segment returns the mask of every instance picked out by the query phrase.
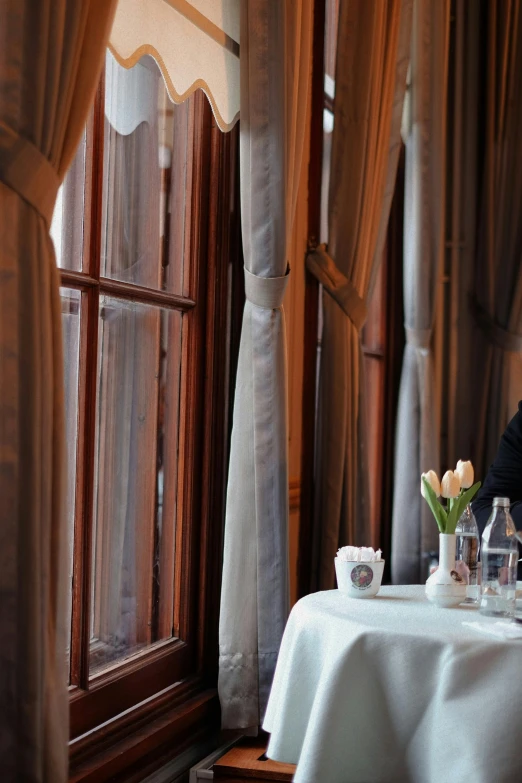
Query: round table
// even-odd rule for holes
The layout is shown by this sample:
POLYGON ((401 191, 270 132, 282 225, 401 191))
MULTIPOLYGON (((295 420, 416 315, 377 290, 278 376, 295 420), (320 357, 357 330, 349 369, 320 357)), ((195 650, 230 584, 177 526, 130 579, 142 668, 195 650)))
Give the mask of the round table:
POLYGON ((475 608, 440 609, 426 601, 423 586, 384 587, 374 599, 353 600, 334 590, 309 595, 294 605, 285 630, 263 727, 271 736, 267 752, 270 759, 297 764, 295 783, 446 783, 468 779, 475 783, 519 783, 522 779, 522 641, 490 639, 461 624, 484 619, 475 608))

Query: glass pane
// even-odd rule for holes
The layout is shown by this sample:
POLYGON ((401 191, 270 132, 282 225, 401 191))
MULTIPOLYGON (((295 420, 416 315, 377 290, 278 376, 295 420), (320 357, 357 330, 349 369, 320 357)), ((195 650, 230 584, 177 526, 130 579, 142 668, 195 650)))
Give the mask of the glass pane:
POLYGON ((334 116, 328 109, 324 109, 323 114, 323 151, 322 172, 321 195, 321 213, 320 236, 320 241, 328 243, 328 202, 330 174, 330 166, 333 134, 334 116))
MULTIPOLYGON (((334 90, 335 69, 337 45, 338 24, 339 12, 339 0, 326 0, 325 17, 325 72, 326 82, 328 85, 328 79, 333 85, 334 90)), ((329 93, 329 89, 325 90, 329 93)))
POLYGON ((50 231, 55 247, 57 265, 62 268, 75 271, 81 271, 83 266, 84 222, 86 155, 86 131, 83 136, 72 164, 58 193, 50 231))
POLYGON ((66 446, 66 511, 68 535, 68 610, 67 614, 68 622, 68 643, 67 654, 69 671, 69 644, 71 635, 73 556, 75 505, 76 466, 78 427, 78 387, 79 365, 80 329, 80 309, 81 293, 75 289, 61 288, 63 349, 64 353, 65 387, 64 391, 66 446))
POLYGON ((106 59, 105 122, 103 198, 103 224, 101 270, 103 276, 134 284, 176 293, 183 292, 183 266, 185 201, 189 188, 189 122, 192 103, 190 99, 177 107, 170 101, 158 66, 151 57, 145 56, 131 69, 123 69, 108 51, 106 59))
POLYGON ((172 636, 174 603, 174 548, 177 486, 177 464, 182 315, 178 312, 102 296, 100 302, 95 508, 93 544, 93 581, 90 665, 91 674, 110 663, 121 660, 159 641, 172 636))

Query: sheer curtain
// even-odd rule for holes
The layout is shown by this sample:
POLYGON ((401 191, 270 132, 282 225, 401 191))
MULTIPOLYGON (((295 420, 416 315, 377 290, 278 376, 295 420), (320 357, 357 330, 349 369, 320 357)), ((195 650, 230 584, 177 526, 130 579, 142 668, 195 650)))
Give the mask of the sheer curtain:
POLYGON ((367 498, 367 468, 363 445, 364 434, 361 395, 363 386, 360 332, 366 318, 366 304, 381 256, 394 186, 400 148, 400 129, 409 55, 412 0, 384 0, 377 2, 362 0, 341 0, 339 15, 335 107, 328 212, 328 249, 323 245, 308 255, 307 266, 324 287, 323 310, 324 316, 319 389, 316 485, 316 506, 314 514, 314 572, 311 576, 311 589, 326 589, 334 586, 334 559, 338 546, 346 544, 368 545, 370 532, 367 498))
POLYGON ((258 727, 263 717, 288 610, 288 495, 286 362, 285 323, 282 303, 288 278, 287 255, 301 166, 311 62, 312 0, 296 3, 283 3, 272 0, 245 0, 241 4, 240 156, 242 221, 246 296, 237 376, 227 498, 223 576, 221 601, 219 690, 224 728, 258 727))
POLYGON ((0 533, 0 673, 0 767, 4 783, 26 780, 41 783, 66 783, 68 756, 68 702, 66 668, 67 533, 63 511, 64 477, 64 419, 61 313, 57 273, 49 228, 57 191, 81 138, 102 65, 115 3, 107 0, 6 0, 0 7, 0 383, 0 533))
POLYGON ((395 583, 412 583, 423 579, 421 563, 423 556, 431 550, 438 551, 438 531, 427 505, 422 499, 419 489, 420 473, 431 468, 439 469, 437 414, 435 403, 433 361, 431 343, 435 305, 443 265, 446 144, 446 106, 450 9, 450 0, 414 0, 411 70, 410 124, 406 132, 405 212, 404 221, 404 299, 406 344, 403 363, 397 420, 394 499, 392 537, 392 578, 395 583))

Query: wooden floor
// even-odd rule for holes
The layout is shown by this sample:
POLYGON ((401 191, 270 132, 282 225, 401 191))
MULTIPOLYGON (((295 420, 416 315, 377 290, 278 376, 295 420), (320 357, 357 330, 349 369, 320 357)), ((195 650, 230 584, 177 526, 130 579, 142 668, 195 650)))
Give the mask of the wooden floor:
POLYGON ((223 783, 263 783, 267 781, 278 781, 291 782, 295 771, 295 765, 288 764, 271 761, 264 756, 267 741, 265 736, 253 739, 245 739, 229 751, 213 765, 214 779, 223 783))

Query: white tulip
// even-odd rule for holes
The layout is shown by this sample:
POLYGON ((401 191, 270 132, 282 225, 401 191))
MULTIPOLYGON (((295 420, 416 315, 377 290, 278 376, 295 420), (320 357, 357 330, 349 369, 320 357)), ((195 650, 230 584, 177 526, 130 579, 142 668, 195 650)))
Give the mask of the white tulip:
POLYGON ((444 498, 456 498, 460 493, 461 486, 458 474, 450 470, 447 470, 443 477, 441 484, 441 493, 444 498))
POLYGON ((426 498, 425 492, 425 488, 424 483, 422 479, 425 478, 435 493, 436 496, 439 497, 441 493, 441 487, 439 479, 435 471, 430 469, 427 473, 423 473, 421 477, 421 491, 422 496, 426 498))
POLYGON ((455 472, 459 476, 460 483, 462 488, 467 489, 473 485, 474 481, 474 469, 471 461, 465 461, 459 460, 455 472))

